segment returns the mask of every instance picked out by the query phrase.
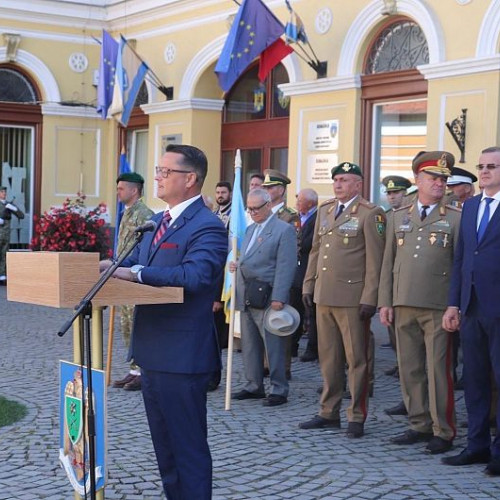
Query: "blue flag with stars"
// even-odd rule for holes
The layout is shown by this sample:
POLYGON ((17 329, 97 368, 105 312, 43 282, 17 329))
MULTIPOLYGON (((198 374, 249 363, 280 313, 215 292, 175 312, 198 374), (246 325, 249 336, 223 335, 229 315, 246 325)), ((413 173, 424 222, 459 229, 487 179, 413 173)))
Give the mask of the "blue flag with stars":
POLYGON ((283 25, 274 15, 261 0, 243 0, 233 22, 220 57, 215 68, 220 87, 225 91, 230 90, 233 85, 249 64, 282 35, 285 30, 283 25))
POLYGON ((113 90, 115 78, 116 64, 119 44, 111 36, 107 31, 103 30, 99 71, 99 78, 97 92, 97 113, 100 114, 103 119, 106 119, 113 97, 113 90))

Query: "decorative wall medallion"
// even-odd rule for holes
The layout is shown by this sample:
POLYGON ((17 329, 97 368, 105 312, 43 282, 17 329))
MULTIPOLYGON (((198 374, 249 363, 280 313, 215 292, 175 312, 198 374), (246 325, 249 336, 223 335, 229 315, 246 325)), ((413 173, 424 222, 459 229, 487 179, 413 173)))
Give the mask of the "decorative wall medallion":
POLYGON ((70 67, 74 72, 81 73, 87 69, 88 65, 88 60, 85 54, 76 52, 70 55, 68 62, 70 67))
POLYGON ((316 16, 315 23, 315 29, 318 34, 324 34, 328 32, 331 26, 333 17, 331 9, 327 7, 323 8, 324 9, 319 10, 316 16))
POLYGON ((176 53, 176 47, 174 43, 170 42, 166 45, 164 52, 164 58, 167 64, 171 64, 175 59, 176 53))

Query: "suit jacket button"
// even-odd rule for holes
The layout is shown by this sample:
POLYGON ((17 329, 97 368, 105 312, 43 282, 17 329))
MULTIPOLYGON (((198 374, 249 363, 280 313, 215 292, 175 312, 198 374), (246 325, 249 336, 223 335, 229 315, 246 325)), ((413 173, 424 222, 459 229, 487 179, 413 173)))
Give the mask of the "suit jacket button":
POLYGON ((322 270, 325 271, 328 269, 325 267, 323 267, 322 270))
POLYGON ((480 252, 476 251, 475 250, 474 255, 478 255, 479 253, 480 252))
POLYGON ((418 254, 414 254, 414 256, 412 257, 417 258, 418 256, 418 254))

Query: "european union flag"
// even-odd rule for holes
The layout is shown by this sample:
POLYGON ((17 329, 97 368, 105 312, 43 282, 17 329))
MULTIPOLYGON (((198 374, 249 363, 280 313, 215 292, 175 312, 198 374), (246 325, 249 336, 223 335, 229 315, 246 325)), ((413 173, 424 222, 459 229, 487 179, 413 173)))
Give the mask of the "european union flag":
POLYGON ((285 30, 283 25, 274 15, 261 0, 243 0, 232 24, 230 31, 215 69, 221 89, 228 91, 251 62, 282 35, 285 30))
POLYGON ((118 50, 118 42, 115 41, 107 31, 103 30, 102 38, 101 51, 99 70, 99 78, 97 90, 97 113, 99 113, 103 119, 106 119, 109 107, 110 107, 113 97, 113 90, 115 77, 116 65, 118 50))

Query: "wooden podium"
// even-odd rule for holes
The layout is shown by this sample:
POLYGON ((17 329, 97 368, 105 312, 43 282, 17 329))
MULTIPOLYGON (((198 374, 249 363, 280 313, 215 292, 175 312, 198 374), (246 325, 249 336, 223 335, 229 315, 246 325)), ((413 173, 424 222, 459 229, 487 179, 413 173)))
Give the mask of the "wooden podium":
MULTIPOLYGON (((7 273, 8 277, 7 300, 59 308, 76 308, 87 293, 99 279, 99 257, 98 253, 44 252, 14 251, 7 253, 7 273)), ((183 288, 175 287, 152 287, 147 285, 111 278, 92 300, 93 309, 92 316, 92 338, 91 342, 92 369, 103 369, 103 307, 109 305, 183 303, 183 288)), ((73 325, 73 362, 82 365, 84 361, 81 346, 82 333, 80 323, 77 319, 73 325)), ((96 493, 98 499, 104 499, 104 488, 96 493)), ((75 498, 80 498, 79 494, 75 492, 75 498)))

